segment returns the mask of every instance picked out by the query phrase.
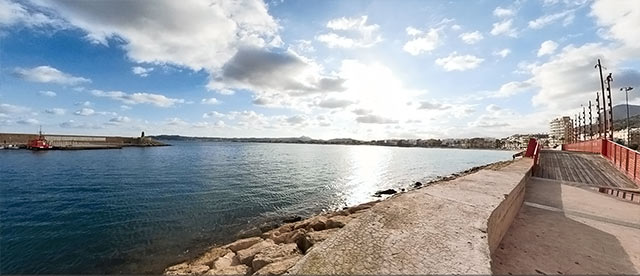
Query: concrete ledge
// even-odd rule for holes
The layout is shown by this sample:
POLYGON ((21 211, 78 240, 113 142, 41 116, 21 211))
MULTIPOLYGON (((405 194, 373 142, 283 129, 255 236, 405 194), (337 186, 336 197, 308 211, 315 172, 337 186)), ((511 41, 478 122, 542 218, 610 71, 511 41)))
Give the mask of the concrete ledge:
POLYGON ((529 176, 533 161, 529 159, 520 159, 505 167, 495 170, 487 169, 443 183, 400 195, 391 199, 378 203, 365 214, 353 220, 331 237, 310 250, 288 273, 295 274, 492 274, 491 254, 498 245, 520 208, 524 194, 524 184, 529 176))

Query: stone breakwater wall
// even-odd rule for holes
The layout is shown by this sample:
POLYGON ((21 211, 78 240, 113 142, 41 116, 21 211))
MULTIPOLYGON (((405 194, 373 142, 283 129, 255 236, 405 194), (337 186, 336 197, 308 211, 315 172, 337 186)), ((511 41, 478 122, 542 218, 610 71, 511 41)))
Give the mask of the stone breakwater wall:
MULTIPOLYGON (((45 138, 55 147, 64 148, 82 147, 101 146, 114 146, 118 147, 135 146, 162 146, 166 144, 147 137, 143 138, 135 137, 103 136, 68 135, 62 135, 44 134, 45 138)), ((38 135, 34 134, 24 134, 0 133, 0 145, 10 145, 26 146, 30 140, 38 138, 38 135)))
POLYGON ((213 248, 196 259, 172 266, 165 270, 165 275, 266 275, 297 274, 358 274, 362 275, 385 274, 492 274, 491 257, 519 210, 524 198, 524 186, 530 174, 532 160, 520 159, 513 162, 504 162, 461 174, 456 178, 447 178, 439 183, 396 195, 386 200, 367 203, 336 212, 317 216, 304 220, 285 224, 275 229, 266 231, 258 236, 242 239, 229 244, 213 248))

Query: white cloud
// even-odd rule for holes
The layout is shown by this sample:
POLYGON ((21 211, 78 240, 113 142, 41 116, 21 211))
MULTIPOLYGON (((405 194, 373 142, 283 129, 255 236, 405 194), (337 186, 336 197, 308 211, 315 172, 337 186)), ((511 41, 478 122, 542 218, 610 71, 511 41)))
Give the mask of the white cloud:
POLYGON ((570 10, 552 14, 551 14, 540 17, 534 20, 528 22, 529 28, 534 29, 540 29, 546 26, 555 22, 556 21, 564 18, 563 25, 568 25, 572 23, 575 16, 574 14, 575 10, 570 10))
POLYGON ((36 67, 27 69, 23 68, 15 68, 14 75, 24 80, 32 82, 45 83, 54 83, 66 85, 74 85, 91 82, 91 80, 85 78, 73 76, 69 74, 62 72, 55 68, 48 66, 40 66, 36 67))
POLYGON ((129 117, 125 116, 117 116, 119 117, 115 117, 109 120, 110 123, 117 124, 126 123, 131 122, 131 119, 129 117))
POLYGON ((150 93, 134 93, 130 94, 119 91, 111 91, 107 92, 99 90, 92 90, 92 95, 99 97, 105 97, 120 101, 126 104, 132 105, 139 104, 151 104, 160 107, 170 107, 176 104, 185 103, 184 99, 179 99, 169 98, 163 95, 150 93))
POLYGON ((290 46, 293 51, 299 53, 311 53, 315 52, 316 49, 312 46, 312 41, 308 40, 296 40, 292 46, 290 46))
POLYGON ((484 37, 479 31, 476 31, 472 32, 462 33, 459 37, 467 44, 474 44, 482 40, 484 37))
POLYGON ((213 98, 202 99, 201 102, 203 104, 214 105, 222 103, 217 99, 212 97, 213 98))
POLYGON ((103 127, 101 126, 93 123, 85 122, 77 122, 74 120, 69 120, 60 124, 60 127, 64 128, 68 128, 87 129, 99 129, 103 127))
POLYGON ((21 119, 16 121, 16 123, 23 125, 38 125, 40 122, 38 120, 31 118, 27 118, 29 119, 21 119))
POLYGON ((0 0, 0 26, 5 25, 23 24, 28 27, 38 27, 51 26, 57 28, 64 28, 65 26, 64 22, 60 20, 52 18, 42 13, 35 11, 31 11, 20 3, 7 0, 0 0))
POLYGON ((517 35, 517 31, 516 29, 512 27, 513 19, 506 19, 502 21, 494 23, 493 26, 492 31, 491 29, 490 33, 495 36, 501 35, 504 35, 512 37, 516 37, 517 35))
POLYGON ((331 109, 336 108, 343 108, 348 106, 354 104, 354 102, 350 100, 346 99, 332 98, 325 98, 327 99, 323 99, 316 105, 323 108, 327 108, 331 109))
POLYGON ((540 57, 546 55, 550 55, 554 53, 558 46, 558 45, 556 42, 549 40, 542 42, 539 49, 537 53, 537 56, 540 57))
POLYGON ((440 32, 440 29, 436 29, 432 28, 425 32, 418 31, 414 27, 409 27, 406 30, 407 34, 413 37, 408 41, 407 41, 403 47, 403 50, 414 56, 424 53, 429 53, 438 47, 442 44, 440 32))
POLYGON ((62 108, 50 108, 52 109, 47 109, 46 108, 45 113, 56 115, 64 115, 66 112, 66 110, 62 108))
POLYGON ((597 24, 606 28, 605 33, 610 37, 623 42, 627 45, 637 49, 640 48, 640 32, 637 27, 640 26, 640 4, 636 1, 598 0, 593 2, 592 7, 591 15, 595 16, 597 24))
POLYGON ((500 7, 496 7, 493 12, 493 15, 499 17, 509 17, 515 15, 515 10, 513 9, 504 8, 500 7))
POLYGON ((455 31, 461 30, 463 28, 459 25, 455 24, 451 26, 451 29, 455 31))
POLYGON ((511 50, 507 48, 506 48, 499 51, 495 51, 494 50, 493 55, 502 57, 503 59, 511 53, 511 50))
POLYGON ((96 113, 95 110, 94 110, 90 108, 83 108, 73 113, 76 115, 81 116, 90 116, 95 114, 96 113))
POLYGON ((226 116, 223 114, 215 111, 211 111, 203 114, 202 118, 223 118, 226 116))
POLYGON ((506 98, 523 92, 526 91, 532 87, 531 82, 529 81, 512 81, 502 85, 498 91, 491 93, 489 97, 496 98, 506 98))
POLYGON ((376 115, 364 115, 356 117, 356 121, 359 123, 370 124, 395 124, 399 122, 396 120, 391 119, 376 115))
POLYGON ((57 94, 55 92, 51 91, 39 91, 38 93, 43 96, 50 97, 55 97, 57 94))
POLYGON ((436 102, 430 101, 424 101, 420 103, 419 109, 434 110, 444 110, 451 109, 453 106, 449 104, 444 104, 436 102))
POLYGON ((501 110, 502 110, 502 108, 494 104, 491 104, 486 107, 486 108, 487 111, 492 112, 497 112, 501 110))
POLYGON ((368 16, 362 16, 360 17, 354 17, 350 18, 344 17, 331 20, 326 24, 326 27, 333 31, 316 36, 316 40, 326 43, 329 48, 365 48, 370 47, 382 41, 382 37, 379 33, 379 26, 376 24, 367 25, 368 16))
POLYGON ((484 61, 484 59, 471 55, 458 55, 455 51, 448 56, 443 58, 439 58, 435 60, 436 64, 442 67, 447 71, 464 71, 476 68, 484 61))
POLYGON ((147 77, 151 71, 152 72, 155 69, 153 68, 147 68, 138 66, 134 66, 133 68, 132 66, 132 72, 137 75, 141 77, 147 77))
POLYGON ((25 113, 30 111, 30 108, 26 107, 8 104, 0 104, 0 114, 6 114, 4 115, 14 114, 25 113))

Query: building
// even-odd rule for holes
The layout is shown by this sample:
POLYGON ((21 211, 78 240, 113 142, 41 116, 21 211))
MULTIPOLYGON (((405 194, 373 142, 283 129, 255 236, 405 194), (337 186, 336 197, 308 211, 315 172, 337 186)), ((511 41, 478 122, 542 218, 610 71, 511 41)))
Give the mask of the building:
POLYGON ((626 128, 624 129, 614 131, 613 136, 614 141, 622 141, 623 144, 628 146, 639 145, 640 145, 640 128, 631 128, 630 131, 629 135, 626 128), (630 138, 630 142, 627 141, 628 137, 630 138))
POLYGON ((574 140, 572 121, 569 116, 562 116, 564 117, 559 117, 552 120, 550 124, 549 142, 551 146, 559 145, 567 143, 574 140))

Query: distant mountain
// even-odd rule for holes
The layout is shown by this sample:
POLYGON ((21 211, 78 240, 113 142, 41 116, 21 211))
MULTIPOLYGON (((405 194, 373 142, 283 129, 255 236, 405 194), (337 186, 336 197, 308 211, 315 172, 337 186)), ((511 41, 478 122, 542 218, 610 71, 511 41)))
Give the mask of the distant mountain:
MULTIPOLYGON (((625 103, 620 105, 617 105, 613 107, 613 117, 615 121, 622 120, 626 120, 627 116, 627 112, 625 103)), ((629 113, 630 117, 640 115, 640 106, 638 105, 629 105, 629 113)))

